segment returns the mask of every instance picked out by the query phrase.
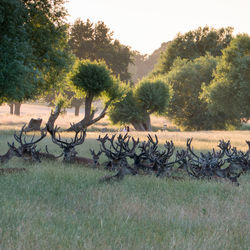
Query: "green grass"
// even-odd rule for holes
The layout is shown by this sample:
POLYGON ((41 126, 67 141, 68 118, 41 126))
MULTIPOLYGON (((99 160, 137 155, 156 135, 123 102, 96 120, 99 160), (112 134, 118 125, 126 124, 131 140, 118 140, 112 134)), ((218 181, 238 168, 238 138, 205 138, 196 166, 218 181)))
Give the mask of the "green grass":
MULTIPOLYGON (((41 164, 31 164, 15 158, 1 167, 27 167, 29 171, 25 174, 0 175, 0 249, 191 249, 249 249, 250 243, 249 223, 250 215, 250 189, 249 176, 240 177, 240 187, 224 182, 213 182, 192 180, 178 181, 157 178, 153 176, 128 176, 122 182, 110 184, 97 182, 101 177, 110 173, 104 171, 71 165, 43 161, 41 164)), ((88 149, 93 147, 98 148, 98 144, 94 139, 95 135, 90 135, 84 144, 76 148, 80 155, 88 155, 88 149)), ((7 133, 1 133, 0 138, 1 155, 7 150, 7 141, 12 142, 12 136, 7 133)), ((59 153, 60 149, 47 138, 38 145, 43 148, 47 143, 51 152, 59 153)), ((197 144, 203 149, 209 144, 208 150, 212 149, 209 142, 199 135, 197 144)), ((178 144, 184 145, 185 137, 178 144)), ((242 141, 242 148, 246 142, 242 141)))

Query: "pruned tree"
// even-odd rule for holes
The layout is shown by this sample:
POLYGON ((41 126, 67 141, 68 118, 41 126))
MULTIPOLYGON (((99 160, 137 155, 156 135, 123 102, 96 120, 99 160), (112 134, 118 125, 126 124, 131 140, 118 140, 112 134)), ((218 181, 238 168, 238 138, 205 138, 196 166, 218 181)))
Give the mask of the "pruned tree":
POLYGON ((111 70, 109 70, 104 62, 98 62, 96 61, 92 62, 89 60, 83 60, 77 62, 71 77, 72 82, 72 86, 76 88, 81 94, 84 98, 85 104, 85 112, 84 117, 81 121, 74 125, 74 129, 79 129, 86 128, 91 125, 98 121, 105 116, 108 109, 111 104, 116 100, 120 98, 123 94, 122 84, 120 86, 120 81, 112 76, 111 70), (97 110, 93 108, 92 104, 94 99, 98 97, 105 97, 105 106, 101 112, 99 113, 97 117, 94 117, 97 110))
POLYGON ((165 113, 167 108, 170 97, 169 89, 166 83, 163 79, 143 79, 137 86, 134 91, 131 89, 127 91, 127 93, 124 98, 114 104, 112 107, 109 115, 113 123, 127 124, 128 123, 132 124, 136 130, 145 131, 152 131, 150 116, 152 113, 160 115, 165 113))

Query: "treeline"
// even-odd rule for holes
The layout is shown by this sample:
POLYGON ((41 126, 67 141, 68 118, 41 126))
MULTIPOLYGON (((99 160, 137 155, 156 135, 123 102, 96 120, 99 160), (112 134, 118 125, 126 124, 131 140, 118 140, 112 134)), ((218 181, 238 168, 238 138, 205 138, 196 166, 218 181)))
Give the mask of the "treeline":
POLYGON ((210 28, 206 26, 183 34, 178 34, 174 40, 167 44, 166 49, 161 55, 160 58, 153 71, 134 88, 130 90, 124 99, 114 105, 111 114, 111 119, 115 122, 144 124, 140 130, 150 130, 150 126, 144 125, 148 123, 150 114, 154 113, 168 116, 173 122, 183 130, 204 130, 238 128, 244 122, 250 119, 250 59, 249 55, 250 47, 250 38, 248 34, 243 34, 233 37, 231 27, 218 29, 210 28), (166 85, 168 90, 164 91, 154 83, 148 90, 143 86, 146 81, 156 82, 160 79, 166 85), (142 92, 142 88, 144 96, 143 100, 138 93, 142 92), (158 106, 161 100, 166 100, 158 106), (153 94, 157 91, 157 95, 153 94))
POLYGON ((162 53, 166 50, 167 46, 170 42, 165 42, 161 44, 160 48, 156 49, 151 55, 144 54, 146 55, 139 54, 141 53, 137 51, 133 51, 133 62, 129 64, 129 72, 131 75, 131 81, 134 85, 135 84, 143 78, 145 77, 152 72, 160 57, 162 53))
POLYGON ((64 7, 64 0, 53 1, 49 0, 2 0, 0 6, 0 103, 9 103, 13 110, 13 103, 20 108, 20 103, 29 100, 42 99, 61 108, 68 106, 75 106, 75 114, 79 115, 80 106, 84 104, 85 108, 84 118, 79 122, 78 126, 86 127, 100 119, 108 113, 112 123, 131 124, 138 130, 151 130, 150 114, 166 115, 183 130, 200 130, 236 128, 250 118, 250 38, 248 34, 233 36, 231 27, 216 29, 207 27, 201 28, 182 34, 178 34, 172 41, 165 43, 150 56, 142 55, 113 38, 113 32, 102 22, 93 23, 89 20, 83 21, 78 19, 70 26, 66 21, 67 12, 64 7), (97 117, 92 103, 95 98, 102 98, 104 102, 104 107, 97 117))
POLYGON ((153 73, 153 75, 165 77, 172 94, 167 112, 168 117, 184 130, 198 130, 221 129, 226 129, 240 126, 242 122, 246 122, 250 117, 250 59, 249 55, 250 49, 250 38, 248 34, 243 34, 232 37, 233 28, 226 28, 216 29, 205 27, 183 34, 179 34, 170 44, 162 55, 160 60, 153 73))

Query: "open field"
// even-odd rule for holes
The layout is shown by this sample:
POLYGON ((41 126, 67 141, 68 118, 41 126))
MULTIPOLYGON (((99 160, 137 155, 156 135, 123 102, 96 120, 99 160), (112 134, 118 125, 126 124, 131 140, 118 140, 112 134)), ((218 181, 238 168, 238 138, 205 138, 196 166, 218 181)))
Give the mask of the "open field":
MULTIPOLYGON (((51 107, 39 104, 22 104, 21 109, 21 117, 10 115, 9 112, 9 105, 4 105, 0 106, 0 129, 9 130, 19 130, 22 125, 29 122, 31 118, 43 118, 42 126, 45 125, 49 117, 51 111, 51 107)), ((70 123, 75 123, 83 119, 84 109, 85 108, 81 108, 79 117, 75 117, 73 108, 69 109, 66 109, 67 113, 59 116, 56 122, 56 124, 62 128, 68 128, 70 125, 70 123)), ((116 126, 111 124, 107 116, 106 116, 97 123, 91 126, 88 130, 96 131, 100 131, 104 128, 108 128, 109 131, 119 131, 123 129, 123 127, 116 126)), ((154 121, 152 123, 155 128, 162 128, 166 123, 169 129, 177 130, 166 118, 162 117, 155 117, 153 116, 152 120, 154 121)), ((94 104, 100 112, 102 110, 102 106, 99 101, 94 104)))
MULTIPOLYGON (((46 161, 36 164, 14 158, 1 167, 26 167, 29 171, 24 174, 0 175, 0 249, 191 249, 250 249, 250 175, 241 176, 239 180, 241 186, 237 187, 227 182, 203 181, 192 180, 186 177, 184 181, 176 181, 165 178, 161 179, 151 176, 127 176, 123 181, 109 184, 97 182, 100 178, 109 173, 103 170, 93 169, 77 165, 46 161)), ((219 139, 231 140, 232 145, 245 151, 247 147, 245 140, 250 140, 250 131, 205 131, 203 132, 157 132, 158 137, 161 144, 168 140, 173 140, 177 148, 185 148, 186 138, 193 137, 193 146, 195 150, 200 151, 210 150, 217 145, 219 139)), ((4 154, 7 150, 7 142, 13 142, 13 130, 19 130, 25 120, 29 121, 32 116, 22 116, 19 125, 15 120, 8 130, 7 120, 0 122, 0 155, 4 154)), ((99 145, 96 140, 100 132, 89 132, 83 145, 76 147, 80 156, 90 157, 89 148, 99 149, 99 145)), ((62 150, 52 143, 49 136, 37 145, 43 152, 46 144, 52 153, 59 154, 62 150)), ((147 133, 130 132, 130 134, 142 140, 146 139, 147 133)), ((67 127, 70 118, 57 120, 57 124, 67 127)), ((72 137, 73 133, 63 133, 63 137, 72 137)), ((106 159, 101 158, 101 163, 106 159)), ((1 118, 7 116, 3 114, 1 118)))

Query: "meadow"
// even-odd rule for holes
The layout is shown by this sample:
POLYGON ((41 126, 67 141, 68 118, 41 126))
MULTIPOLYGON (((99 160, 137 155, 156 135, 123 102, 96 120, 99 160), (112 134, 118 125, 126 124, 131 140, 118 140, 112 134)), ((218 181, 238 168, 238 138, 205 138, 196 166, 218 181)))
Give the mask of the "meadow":
MULTIPOLYGON (((38 164, 14 158, 0 167, 24 167, 28 169, 27 173, 6 175, 0 175, 0 249, 193 249, 249 249, 250 243, 250 179, 249 174, 239 177, 240 187, 227 182, 205 181, 191 179, 187 177, 182 182, 165 178, 160 179, 153 176, 126 176, 123 181, 111 183, 99 183, 100 178, 110 173, 101 169, 94 169, 83 166, 62 163, 59 159, 56 163, 45 160, 38 164)), ((168 140, 173 140, 177 148, 185 148, 186 139, 193 136, 193 147, 197 152, 210 150, 218 144, 219 139, 230 140, 234 146, 245 151, 248 147, 244 140, 250 140, 250 131, 227 131, 171 132, 165 131, 156 133, 161 144, 168 140)), ((9 115, 1 114, 0 135, 0 155, 4 154, 8 150, 7 142, 14 141, 13 132, 20 129, 23 123, 28 121, 34 113, 30 112, 18 118, 12 119, 9 115)), ((90 157, 89 148, 99 149, 99 144, 96 140, 99 134, 106 135, 100 132, 88 132, 85 142, 76 148, 80 156, 90 157)), ((60 148, 51 142, 49 135, 37 145, 43 152, 47 144, 50 152, 57 154, 61 152, 60 148)), ((63 128, 72 117, 69 112, 64 118, 60 117, 57 122, 63 128)), ((147 133, 132 131, 131 135, 142 140, 146 139, 147 133)), ((109 125, 106 119, 95 126, 103 127, 109 125)), ((72 137, 73 133, 63 133, 63 137, 72 137)), ((155 125, 165 122, 155 118, 155 125)), ((120 128, 109 126, 115 130, 120 128)), ((106 160, 102 156, 101 163, 106 160)))

